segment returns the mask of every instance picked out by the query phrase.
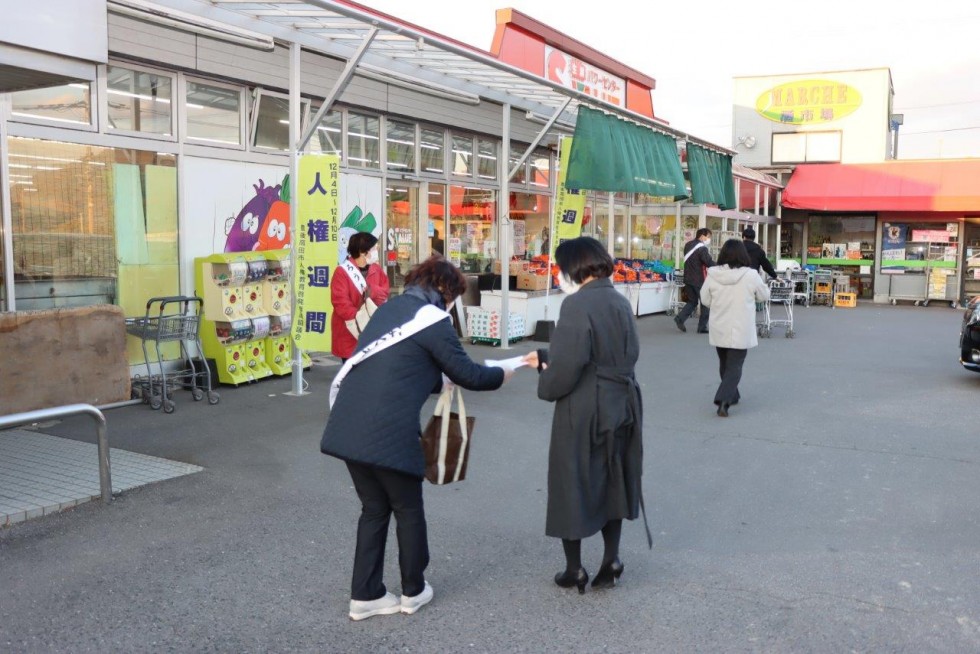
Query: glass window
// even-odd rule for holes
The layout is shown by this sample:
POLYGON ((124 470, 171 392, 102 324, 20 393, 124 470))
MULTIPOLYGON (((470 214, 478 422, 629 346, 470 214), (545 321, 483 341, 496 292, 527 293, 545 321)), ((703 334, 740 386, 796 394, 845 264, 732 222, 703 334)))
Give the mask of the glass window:
MULTIPOLYGON (((266 148, 279 151, 290 151, 289 134, 289 99, 260 91, 256 99, 254 125, 252 140, 252 146, 260 148, 266 148)), ((302 100, 301 105, 301 125, 305 113, 309 105, 309 100, 302 100)))
POLYGON ((240 90, 189 81, 186 85, 186 117, 188 138, 216 143, 238 145, 242 145, 241 130, 242 111, 240 90))
POLYGON ((474 273, 490 272, 496 256, 496 210, 495 194, 493 190, 472 187, 450 186, 450 217, 449 250, 451 259, 458 246, 460 268, 463 272, 474 273))
POLYGON ((489 140, 479 139, 478 144, 478 176, 484 179, 497 180, 497 145, 495 141, 489 140))
POLYGON ((10 114, 14 117, 39 118, 77 125, 91 125, 92 120, 90 83, 74 83, 68 85, 15 92, 11 94, 12 110, 10 114))
POLYGON ((670 258, 671 253, 663 253, 661 237, 661 230, 663 223, 663 216, 645 215, 640 211, 635 215, 631 215, 631 242, 630 257, 634 259, 657 260, 670 258))
POLYGON ((803 222, 789 222, 783 221, 781 225, 780 234, 781 241, 779 250, 781 259, 792 259, 802 264, 803 248, 803 222))
POLYGON ((613 256, 617 258, 627 258, 629 255, 629 238, 627 217, 628 209, 627 205, 616 203, 614 207, 613 236, 614 236, 613 246, 613 256))
POLYGON ((530 170, 531 174, 530 181, 530 185, 538 187, 549 188, 550 184, 550 154, 546 151, 536 151, 530 159, 530 170))
MULTIPOLYGON (((176 158, 172 155, 12 137, 8 140, 11 164, 10 187, 13 226, 14 276, 18 308, 27 310, 106 303, 120 304, 129 316, 142 315, 148 298, 177 294, 178 283, 176 158)), ((131 362, 143 361, 138 342, 131 352, 131 362)))
POLYGON ((442 184, 429 183, 428 188, 428 214, 427 232, 429 247, 428 252, 422 256, 426 257, 437 253, 446 257, 452 256, 452 262, 459 266, 459 246, 457 242, 455 251, 447 252, 446 247, 446 197, 447 187, 442 184))
POLYGON ((387 167, 395 172, 415 172, 415 125, 392 120, 387 120, 386 128, 387 167))
POLYGON ((859 265, 858 260, 874 258, 875 235, 875 218, 871 216, 842 216, 820 215, 811 217, 809 224, 808 247, 808 260, 813 259, 826 261, 831 260, 855 260, 854 265, 859 265))
POLYGON ((342 111, 329 111, 321 120, 317 127, 314 135, 311 139, 311 151, 315 153, 330 154, 335 154, 339 156, 342 154, 342 111))
POLYGON ((173 134, 172 119, 172 81, 170 77, 113 66, 108 66, 107 71, 107 116, 110 129, 158 134, 169 136, 173 134))
POLYGON ((609 212, 608 193, 604 192, 598 192, 595 199, 594 208, 594 216, 591 222, 594 226, 593 233, 594 237, 604 245, 608 247, 609 219, 609 212))
POLYGON ((386 208, 387 216, 386 225, 389 233, 393 235, 393 241, 395 257, 395 266, 388 266, 389 282, 393 293, 401 293, 404 288, 404 280, 409 271, 418 263, 419 246, 418 221, 418 187, 411 185, 397 185, 386 188, 386 208))
POLYGON ((454 175, 472 176, 473 172, 473 138, 454 135, 452 137, 452 171, 454 175))
POLYGON ((510 214, 514 231, 513 254, 517 256, 530 258, 550 253, 551 244, 549 223, 551 214, 549 196, 534 194, 512 192, 510 196, 510 214))
MULTIPOLYGON (((510 146, 510 154, 508 167, 506 174, 513 170, 521 156, 527 150, 527 146, 513 141, 510 146)), ((509 180, 510 185, 525 185, 527 182, 527 159, 509 180)))
POLYGON ((350 166, 374 169, 380 169, 380 121, 378 117, 359 114, 351 112, 348 116, 348 154, 347 158, 350 166))
POLYGON ((445 139, 444 132, 440 130, 423 129, 421 129, 420 154, 420 168, 421 172, 440 174, 445 173, 445 139))

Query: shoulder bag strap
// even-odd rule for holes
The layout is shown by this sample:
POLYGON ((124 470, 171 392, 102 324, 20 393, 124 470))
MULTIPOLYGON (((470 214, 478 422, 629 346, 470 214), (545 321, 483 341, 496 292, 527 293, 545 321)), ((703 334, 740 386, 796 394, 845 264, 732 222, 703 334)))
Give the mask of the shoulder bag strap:
POLYGON ((462 393, 458 386, 455 390, 457 401, 461 440, 458 457, 453 480, 454 482, 458 481, 462 471, 468 444, 468 429, 467 418, 462 393))

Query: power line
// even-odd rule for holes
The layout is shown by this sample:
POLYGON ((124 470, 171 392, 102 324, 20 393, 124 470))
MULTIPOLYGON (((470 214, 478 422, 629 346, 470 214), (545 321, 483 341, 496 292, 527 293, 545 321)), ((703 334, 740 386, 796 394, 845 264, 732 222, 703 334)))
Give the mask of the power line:
POLYGON ((975 104, 980 104, 980 100, 972 100, 968 101, 964 101, 926 105, 900 107, 896 107, 896 110, 904 111, 908 110, 921 109, 938 108, 950 106, 955 106, 975 104))
POLYGON ((911 132, 900 132, 900 134, 904 136, 920 134, 927 134, 951 132, 973 130, 980 129, 980 125, 972 126, 935 130, 931 130, 911 132))

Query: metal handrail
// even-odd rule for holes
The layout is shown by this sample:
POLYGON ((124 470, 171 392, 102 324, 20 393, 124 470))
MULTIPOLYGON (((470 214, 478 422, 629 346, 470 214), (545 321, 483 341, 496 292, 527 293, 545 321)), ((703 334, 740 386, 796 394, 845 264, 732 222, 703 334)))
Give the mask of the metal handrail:
POLYGON ((73 404, 64 406, 0 416, 0 430, 49 419, 66 417, 85 414, 93 418, 96 422, 101 498, 104 503, 111 502, 112 496, 111 476, 106 421, 102 411, 89 404, 73 404))

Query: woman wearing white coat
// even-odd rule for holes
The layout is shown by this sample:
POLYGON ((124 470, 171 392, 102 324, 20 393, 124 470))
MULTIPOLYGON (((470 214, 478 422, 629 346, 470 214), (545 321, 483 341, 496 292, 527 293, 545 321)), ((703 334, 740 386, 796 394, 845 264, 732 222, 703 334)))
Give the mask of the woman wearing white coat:
POLYGON ((740 240, 730 239, 723 244, 717 261, 718 265, 708 269, 708 274, 700 294, 702 306, 710 307, 709 322, 709 343, 716 347, 719 356, 721 382, 714 399, 719 417, 727 417, 730 406, 738 403, 740 398, 738 387, 747 350, 758 345, 756 330, 755 313, 756 303, 768 300, 770 291, 757 271, 752 269, 750 259, 745 247, 740 240))

